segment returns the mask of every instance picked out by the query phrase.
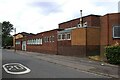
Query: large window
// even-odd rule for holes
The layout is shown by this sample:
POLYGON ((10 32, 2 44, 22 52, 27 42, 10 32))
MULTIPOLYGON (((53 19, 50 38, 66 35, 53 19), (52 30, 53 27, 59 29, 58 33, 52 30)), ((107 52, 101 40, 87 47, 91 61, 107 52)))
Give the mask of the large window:
POLYGON ((120 26, 114 26, 113 29, 113 38, 120 38, 120 26))
POLYGON ((59 42, 61 40, 71 40, 71 34, 69 33, 61 33, 63 34, 58 34, 58 38, 59 42))
POLYGON ((20 45, 20 41, 16 41, 17 46, 19 43, 20 45))
POLYGON ((42 44, 42 38, 38 38, 40 39, 32 39, 27 41, 27 44, 33 45, 31 44, 36 45, 42 44))

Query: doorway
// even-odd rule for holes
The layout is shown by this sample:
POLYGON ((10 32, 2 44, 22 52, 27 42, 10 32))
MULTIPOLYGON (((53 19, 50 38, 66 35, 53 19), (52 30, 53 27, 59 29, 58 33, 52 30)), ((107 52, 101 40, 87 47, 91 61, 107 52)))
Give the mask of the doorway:
POLYGON ((23 41, 22 44, 22 50, 25 51, 26 51, 26 41, 23 41))

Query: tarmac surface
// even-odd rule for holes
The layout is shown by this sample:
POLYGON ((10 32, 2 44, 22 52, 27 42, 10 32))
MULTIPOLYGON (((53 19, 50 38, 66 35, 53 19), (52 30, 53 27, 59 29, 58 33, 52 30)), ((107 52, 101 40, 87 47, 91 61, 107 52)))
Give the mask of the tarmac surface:
MULTIPOLYGON (((16 53, 29 56, 37 58, 41 60, 43 60, 48 61, 48 62, 62 65, 76 69, 81 70, 81 71, 95 74, 107 76, 113 78, 120 78, 120 67, 117 65, 113 65, 108 63, 97 61, 92 60, 87 58, 83 58, 70 56, 54 55, 40 53, 34 52, 18 51, 16 51, 16 53)), ((11 51, 13 51, 12 49, 11 51)))

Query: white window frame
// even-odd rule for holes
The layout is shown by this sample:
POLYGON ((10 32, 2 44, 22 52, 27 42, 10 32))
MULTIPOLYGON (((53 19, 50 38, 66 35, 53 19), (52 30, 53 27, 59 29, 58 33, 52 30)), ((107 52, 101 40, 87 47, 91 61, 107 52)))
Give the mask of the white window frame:
POLYGON ((49 37, 49 42, 52 42, 52 36, 49 37))
POLYGON ((42 46, 42 38, 40 38, 40 43, 42 46))
POLYGON ((115 32, 114 28, 116 27, 119 27, 120 29, 120 26, 114 26, 113 29, 113 38, 120 38, 120 36, 115 37, 115 33, 114 30, 115 32))
POLYGON ((71 33, 66 33, 66 40, 72 40, 71 39, 71 33), (70 38, 68 39, 68 34, 70 34, 70 38))
POLYGON ((58 34, 58 41, 61 41, 62 39, 62 34, 58 34), (60 39, 59 37, 60 35, 60 39))

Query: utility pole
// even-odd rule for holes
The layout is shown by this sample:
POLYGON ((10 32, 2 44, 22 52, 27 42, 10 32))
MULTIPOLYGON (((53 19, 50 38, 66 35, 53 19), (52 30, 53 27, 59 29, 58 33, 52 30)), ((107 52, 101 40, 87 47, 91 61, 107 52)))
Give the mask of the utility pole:
POLYGON ((16 28, 14 28, 15 39, 14 37, 15 40, 15 44, 14 42, 15 46, 14 44, 14 50, 16 53, 16 28))

